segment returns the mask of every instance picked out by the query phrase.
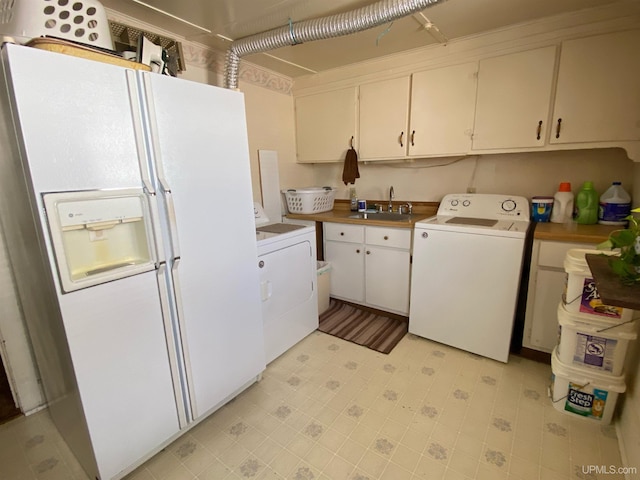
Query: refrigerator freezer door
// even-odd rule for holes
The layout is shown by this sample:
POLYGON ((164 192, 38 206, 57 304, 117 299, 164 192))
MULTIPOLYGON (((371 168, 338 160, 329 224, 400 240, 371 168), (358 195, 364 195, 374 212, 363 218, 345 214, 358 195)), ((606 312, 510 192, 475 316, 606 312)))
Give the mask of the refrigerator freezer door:
MULTIPOLYGON (((164 206, 167 228, 178 236, 180 246, 178 267, 182 313, 180 317, 180 330, 193 417, 198 418, 229 399, 232 394, 253 380, 265 367, 262 321, 249 158, 243 97, 241 93, 159 75, 142 75, 152 137, 154 168, 163 182, 155 186, 158 192, 170 191, 175 215, 164 206)), ((168 258, 176 253, 168 252, 168 258)))
POLYGON ((54 249, 49 236, 43 195, 52 192, 141 189, 142 183, 133 119, 141 114, 132 110, 126 77, 122 68, 74 57, 6 43, 1 52, 4 77, 9 95, 3 95, 4 119, 11 118, 16 152, 2 174, 10 172, 11 178, 2 178, 3 182, 22 185, 20 198, 12 199, 21 215, 12 218, 12 245, 14 266, 34 347, 53 420, 68 444, 91 478, 113 478, 179 433, 178 418, 157 278, 154 270, 61 295, 54 249), (29 236, 20 238, 23 229, 29 236), (12 165, 21 161, 21 169, 12 165))
MULTIPOLYGON (((179 425, 164 329, 161 319, 161 307, 155 271, 142 274, 60 296, 70 353, 78 383, 78 390, 101 478, 111 478, 139 460, 178 433, 179 425)), ((67 411, 68 418, 73 418, 74 411, 67 411)))

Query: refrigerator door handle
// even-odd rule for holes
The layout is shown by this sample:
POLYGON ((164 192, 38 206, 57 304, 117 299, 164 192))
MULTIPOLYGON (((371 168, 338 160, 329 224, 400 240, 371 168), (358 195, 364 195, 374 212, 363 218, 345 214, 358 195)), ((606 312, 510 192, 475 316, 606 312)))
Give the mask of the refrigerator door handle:
POLYGON ((141 110, 140 99, 138 95, 137 84, 134 70, 126 70, 127 89, 132 110, 132 117, 137 154, 137 158, 140 170, 140 173, 143 185, 147 192, 154 194, 155 189, 151 180, 151 176, 146 158, 146 150, 144 140, 145 136, 141 118, 137 115, 141 110))
POLYGON ((159 290, 161 309, 163 317, 163 323, 166 339, 167 348, 169 353, 169 359, 172 382, 180 429, 184 428, 188 425, 187 406, 187 401, 181 394, 182 390, 180 369, 178 363, 178 353, 176 347, 176 342, 175 333, 172 326, 167 281, 166 268, 166 264, 162 262, 157 271, 157 279, 159 290))
POLYGON ((178 232, 175 208, 173 197, 171 191, 164 191, 164 197, 166 202, 167 212, 167 217, 169 222, 169 226, 171 241, 171 245, 174 258, 179 259, 181 255, 178 236, 178 232))
POLYGON ((159 137, 158 128, 156 118, 156 113, 150 74, 138 70, 138 74, 142 77, 142 84, 143 84, 146 97, 146 104, 149 115, 149 125, 151 141, 153 149, 153 154, 155 161, 156 175, 164 192, 171 192, 171 189, 165 175, 161 154, 161 149, 158 141, 159 137))
POLYGON ((184 366, 186 374, 186 380, 190 402, 191 412, 191 420, 198 417, 197 405, 195 400, 196 398, 193 383, 193 378, 188 347, 188 340, 186 337, 186 329, 183 304, 181 293, 179 274, 179 269, 180 259, 176 257, 171 268, 177 316, 182 352, 184 360, 184 366))
POLYGON ((165 253, 162 244, 162 238, 160 218, 157 201, 157 195, 155 194, 147 194, 147 198, 150 212, 150 222, 153 233, 153 246, 155 250, 156 266, 157 268, 166 261, 165 253))

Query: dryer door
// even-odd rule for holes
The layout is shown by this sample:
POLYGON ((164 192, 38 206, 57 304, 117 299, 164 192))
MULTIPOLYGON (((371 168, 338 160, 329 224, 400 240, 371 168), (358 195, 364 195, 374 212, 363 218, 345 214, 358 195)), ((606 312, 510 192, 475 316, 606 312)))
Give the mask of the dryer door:
POLYGON ((283 241, 284 248, 274 250, 258 257, 261 286, 266 358, 267 364, 318 327, 316 281, 316 262, 312 242, 306 240, 290 245, 283 241))

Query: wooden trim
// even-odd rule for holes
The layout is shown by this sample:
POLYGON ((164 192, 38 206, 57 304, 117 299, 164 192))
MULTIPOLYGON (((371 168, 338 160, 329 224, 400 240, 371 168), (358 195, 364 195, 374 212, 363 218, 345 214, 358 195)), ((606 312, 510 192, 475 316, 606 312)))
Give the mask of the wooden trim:
POLYGON ((516 355, 521 357, 541 363, 544 363, 550 365, 551 363, 551 355, 552 354, 524 347, 516 355))

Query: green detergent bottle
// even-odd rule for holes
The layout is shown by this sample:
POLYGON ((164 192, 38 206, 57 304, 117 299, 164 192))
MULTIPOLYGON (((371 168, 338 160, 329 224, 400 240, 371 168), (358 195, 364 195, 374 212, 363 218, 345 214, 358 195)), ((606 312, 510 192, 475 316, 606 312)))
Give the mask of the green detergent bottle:
POLYGON ((576 197, 576 212, 575 221, 579 224, 596 224, 598 221, 598 214, 599 198, 597 193, 595 190, 591 181, 585 181, 576 197))

